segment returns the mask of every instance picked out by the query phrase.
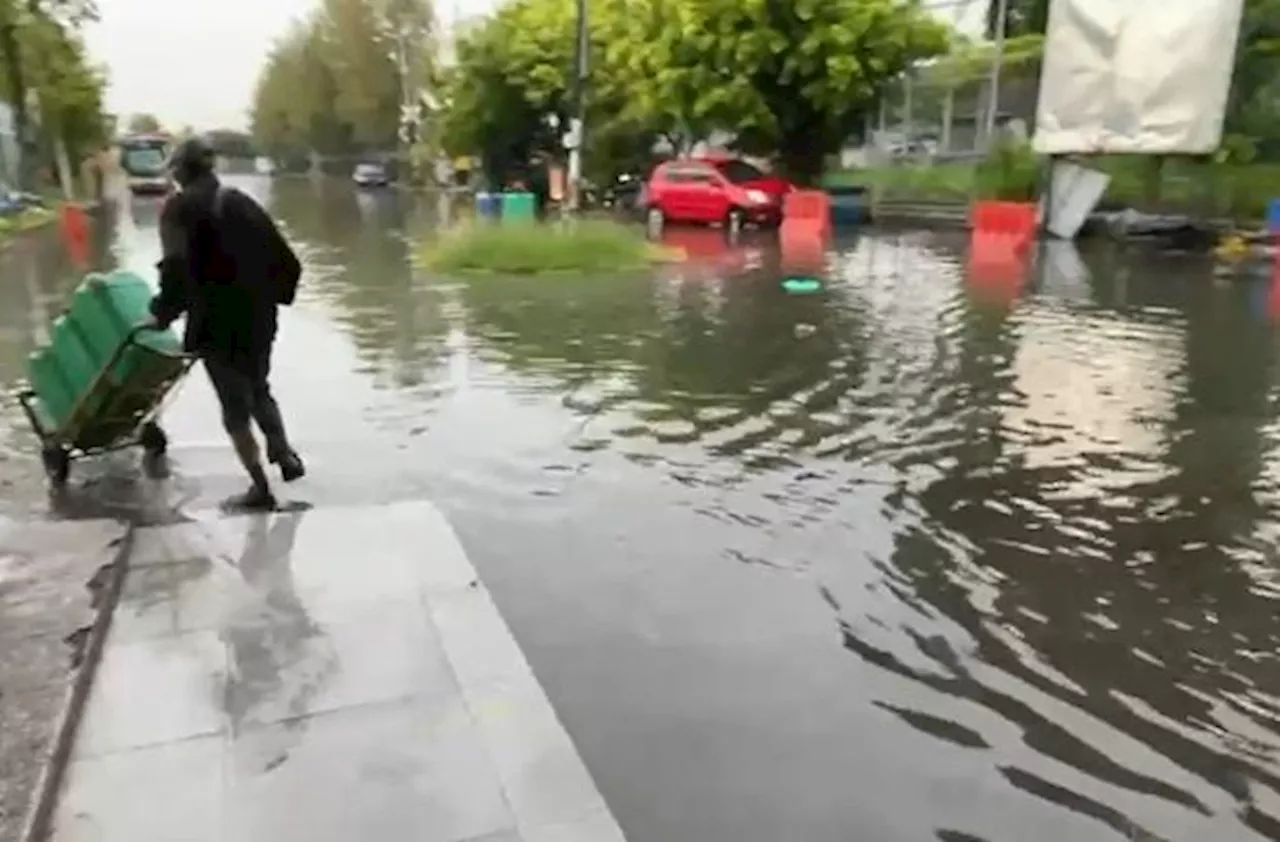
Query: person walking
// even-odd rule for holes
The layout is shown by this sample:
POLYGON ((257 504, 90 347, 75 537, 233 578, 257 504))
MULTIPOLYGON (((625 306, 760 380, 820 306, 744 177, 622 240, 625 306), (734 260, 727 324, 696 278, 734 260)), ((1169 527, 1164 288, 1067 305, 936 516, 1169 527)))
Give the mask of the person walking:
POLYGON ((170 156, 169 168, 181 190, 169 196, 160 214, 162 257, 158 265, 161 286, 150 306, 154 327, 167 328, 183 314, 187 317, 183 347, 202 361, 221 407, 223 425, 252 484, 247 492, 231 502, 238 507, 256 510, 272 510, 277 506, 251 424, 256 422, 265 439, 267 461, 278 466, 285 483, 304 477, 305 465, 289 441, 281 413, 269 385, 272 352, 278 325, 278 308, 293 303, 301 273, 301 263, 268 213, 249 195, 221 183, 214 172, 215 152, 203 139, 196 137, 181 141, 170 156))

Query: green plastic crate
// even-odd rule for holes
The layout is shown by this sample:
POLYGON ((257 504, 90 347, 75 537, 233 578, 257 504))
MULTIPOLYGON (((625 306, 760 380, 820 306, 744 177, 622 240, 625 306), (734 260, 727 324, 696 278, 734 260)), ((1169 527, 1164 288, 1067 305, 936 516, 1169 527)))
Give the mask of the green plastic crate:
MULTIPOLYGON (((75 438, 79 431, 69 429, 74 422, 77 428, 92 427, 104 412, 117 413, 121 406, 139 404, 161 396, 148 393, 171 380, 183 365, 181 343, 172 331, 144 331, 135 337, 134 344, 122 349, 136 327, 150 318, 151 287, 138 275, 121 271, 107 275, 89 274, 73 294, 70 309, 53 323, 49 345, 36 351, 29 359, 28 376, 41 422, 65 439, 75 438), (118 393, 123 389, 140 395, 139 399, 122 402, 118 393)), ((89 436, 97 441, 103 434, 89 436)))
POLYGON ((534 194, 527 192, 511 192, 502 194, 501 219, 504 223, 511 222, 525 223, 532 222, 536 219, 536 206, 534 194))

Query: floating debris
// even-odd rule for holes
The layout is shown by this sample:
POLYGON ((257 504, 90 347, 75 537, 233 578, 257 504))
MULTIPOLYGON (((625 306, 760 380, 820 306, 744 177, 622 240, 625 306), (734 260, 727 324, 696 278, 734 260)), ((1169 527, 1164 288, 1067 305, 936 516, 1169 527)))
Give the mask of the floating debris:
POLYGON ((822 291, 824 287, 821 281, 817 278, 809 276, 793 276, 784 278, 781 285, 785 292, 792 294, 810 294, 822 291))

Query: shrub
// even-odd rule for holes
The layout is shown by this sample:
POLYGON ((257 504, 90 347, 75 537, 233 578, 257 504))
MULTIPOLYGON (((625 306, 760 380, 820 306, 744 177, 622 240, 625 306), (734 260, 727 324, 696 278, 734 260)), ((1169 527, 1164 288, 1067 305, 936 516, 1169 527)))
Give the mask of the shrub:
POLYGON ((470 223, 446 232, 434 240, 422 244, 417 251, 418 263, 432 270, 449 273, 482 272, 513 275, 612 272, 642 268, 649 263, 650 247, 639 231, 610 222, 582 220, 559 224, 513 223, 470 223))
POLYGON ((978 164, 975 175, 976 198, 1014 201, 1032 201, 1036 199, 1039 179, 1039 159, 1028 142, 1012 138, 1005 138, 997 142, 983 160, 978 164))

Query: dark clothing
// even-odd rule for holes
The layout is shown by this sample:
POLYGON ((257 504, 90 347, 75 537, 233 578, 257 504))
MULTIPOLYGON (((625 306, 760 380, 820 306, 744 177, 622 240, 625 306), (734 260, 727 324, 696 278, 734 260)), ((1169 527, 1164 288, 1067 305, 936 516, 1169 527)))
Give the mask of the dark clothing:
POLYGON ((232 434, 248 429, 252 420, 256 421, 267 443, 269 461, 278 462, 286 455, 280 450, 287 450, 287 440, 282 415, 269 386, 270 351, 259 358, 257 370, 246 370, 245 366, 230 365, 211 357, 203 361, 222 410, 224 428, 232 434))
POLYGON ((184 344, 187 351, 252 374, 269 354, 277 329, 277 307, 293 301, 301 271, 300 262, 269 215, 250 197, 238 190, 221 187, 212 174, 198 178, 165 201, 160 222, 163 255, 159 265, 160 291, 150 307, 159 324, 166 326, 185 312, 188 316, 184 344))
POLYGON ((251 420, 256 420, 267 442, 269 459, 277 462, 291 454, 280 412, 268 385, 272 349, 277 329, 278 307, 293 301, 301 271, 300 263, 269 215, 250 197, 234 189, 223 188, 211 173, 195 179, 166 201, 160 220, 163 255, 159 264, 160 291, 151 304, 152 315, 165 327, 186 312, 185 349, 202 358, 222 408, 224 427, 233 435, 250 430, 251 420))

